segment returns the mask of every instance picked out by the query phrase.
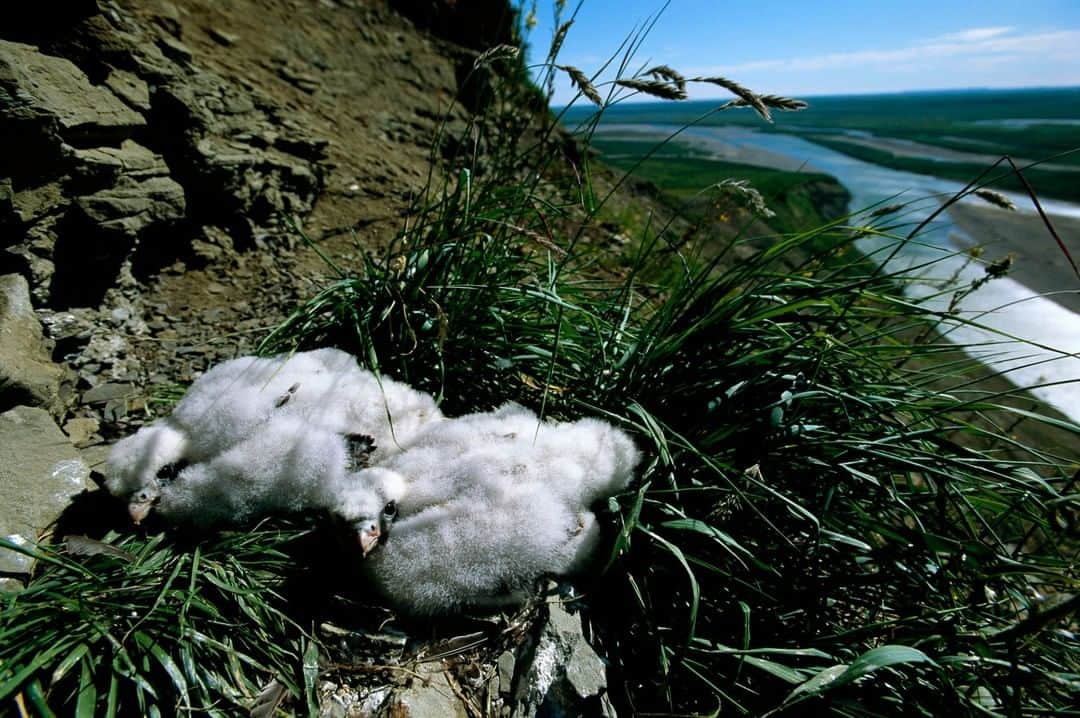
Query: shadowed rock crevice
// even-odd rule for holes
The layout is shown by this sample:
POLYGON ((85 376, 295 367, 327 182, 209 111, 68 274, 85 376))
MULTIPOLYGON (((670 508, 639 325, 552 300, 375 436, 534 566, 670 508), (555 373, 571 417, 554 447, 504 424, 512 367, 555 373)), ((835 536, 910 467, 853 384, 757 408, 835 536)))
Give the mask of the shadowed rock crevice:
POLYGON ((16 141, 0 167, 8 180, 3 190, 4 226, 11 229, 2 266, 27 275, 37 301, 56 308, 99 305, 129 260, 137 278, 146 279, 172 261, 194 257, 190 243, 204 234, 203 227, 219 227, 236 240, 231 249, 252 248, 260 235, 282 233, 279 217, 308 215, 324 185, 321 162, 328 142, 309 136, 270 99, 251 87, 196 68, 173 47, 172 59, 160 49, 170 36, 157 37, 114 7, 108 16, 88 15, 43 40, 45 49, 0 39, 0 131, 16 141), (49 52, 64 52, 82 62, 78 64, 49 52))

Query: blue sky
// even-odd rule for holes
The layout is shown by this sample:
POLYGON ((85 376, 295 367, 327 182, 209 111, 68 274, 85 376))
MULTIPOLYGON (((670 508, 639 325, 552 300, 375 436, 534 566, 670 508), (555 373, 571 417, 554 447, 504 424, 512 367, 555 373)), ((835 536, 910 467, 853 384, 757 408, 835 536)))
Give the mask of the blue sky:
MULTIPOLYGON (((722 74, 759 92, 801 96, 957 88, 1080 85, 1080 0, 904 0, 672 0, 635 57, 632 67, 664 63, 688 75, 722 74)), ((663 0, 584 0, 560 54, 560 63, 575 65, 591 75, 627 36, 663 7, 663 0)), ((537 25, 530 34, 531 62, 542 62, 553 35, 553 0, 537 0, 537 25)), ((724 97, 722 89, 704 86, 691 92, 691 98, 724 97)), ((568 84, 559 83, 554 102, 566 102, 574 94, 568 84)), ((565 18, 574 10, 575 0, 566 3, 565 18)), ((527 11, 532 0, 523 0, 527 11)))

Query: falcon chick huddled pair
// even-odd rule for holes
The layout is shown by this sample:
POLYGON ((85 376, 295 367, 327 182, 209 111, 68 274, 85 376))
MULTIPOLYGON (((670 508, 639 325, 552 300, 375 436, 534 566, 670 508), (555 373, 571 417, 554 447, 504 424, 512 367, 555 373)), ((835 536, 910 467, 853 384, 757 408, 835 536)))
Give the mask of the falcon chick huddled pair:
POLYGON ((197 380, 171 414, 118 443, 110 454, 107 488, 128 501, 131 515, 138 522, 152 510, 168 521, 201 527, 244 521, 268 513, 326 508, 345 520, 355 534, 366 575, 391 603, 412 614, 433 614, 519 602, 541 575, 567 575, 583 568, 599 542, 599 526, 590 506, 627 488, 640 456, 627 434, 597 418, 565 423, 545 422, 525 408, 512 404, 495 411, 445 419, 430 396, 358 368, 353 357, 339 350, 325 349, 270 358, 244 357, 219 365, 197 380))

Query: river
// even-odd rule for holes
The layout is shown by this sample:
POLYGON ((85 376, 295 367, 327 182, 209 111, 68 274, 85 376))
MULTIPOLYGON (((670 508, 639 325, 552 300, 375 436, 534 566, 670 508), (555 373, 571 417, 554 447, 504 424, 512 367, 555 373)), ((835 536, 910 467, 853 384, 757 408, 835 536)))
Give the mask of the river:
MULTIPOLYGON (((1080 421, 1080 316, 1007 277, 989 282, 960 302, 960 320, 942 331, 969 354, 999 370, 1007 370, 1012 381, 1076 421, 1080 421)), ((862 161, 792 135, 732 126, 687 128, 679 136, 720 159, 753 163, 788 170, 801 168, 831 174, 851 192, 853 210, 905 202, 902 218, 909 225, 893 230, 904 235, 936 209, 948 197, 963 189, 959 182, 895 170, 862 161)), ((983 266, 972 262, 960 247, 972 243, 944 212, 914 242, 901 244, 889 266, 890 271, 914 267, 922 280, 907 286, 910 295, 936 310, 945 310, 952 297, 952 286, 965 286, 985 275, 983 266)), ((612 125, 601 126, 600 132, 643 132, 664 137, 680 129, 673 125, 612 125)), ((881 237, 859 240, 858 248, 877 259, 891 253, 896 241, 881 237)), ((1050 215, 1080 217, 1080 205, 1039 198, 1050 215)), ((1006 192, 1022 211, 1034 212, 1030 198, 1006 192)), ((1056 251, 1049 235, 1031 239, 1047 243, 1048 251, 1056 251)), ((973 197, 962 201, 983 202, 973 197)))

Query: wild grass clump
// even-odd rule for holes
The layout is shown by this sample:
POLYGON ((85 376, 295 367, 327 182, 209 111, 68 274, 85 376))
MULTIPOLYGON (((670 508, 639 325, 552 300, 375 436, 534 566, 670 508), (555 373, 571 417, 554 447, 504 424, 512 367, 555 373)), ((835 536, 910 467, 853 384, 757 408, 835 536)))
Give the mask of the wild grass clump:
POLYGON ((0 667, 0 704, 18 707, 20 714, 47 716, 58 710, 81 716, 172 715, 188 712, 217 716, 248 712, 265 686, 275 679, 301 703, 314 700, 314 673, 304 671, 305 656, 314 665, 318 650, 295 619, 298 611, 280 593, 288 578, 299 573, 289 550, 310 530, 300 524, 278 522, 240 531, 229 531, 192 543, 166 533, 109 533, 102 541, 70 536, 64 545, 29 547, 2 541, 3 547, 26 553, 39 561, 37 575, 25 590, 0 597, 0 643, 3 647, 3 663, 0 667))
MULTIPOLYGON (((966 438, 987 439, 992 432, 970 417, 984 412, 1022 417, 994 400, 963 389, 943 394, 939 374, 903 372, 897 367, 913 357, 933 358, 941 345, 901 343, 905 334, 938 318, 895 293, 902 276, 853 274, 863 263, 840 256, 841 246, 785 270, 785 259, 833 231, 827 228, 784 238, 746 262, 730 267, 671 257, 660 244, 642 247, 622 277, 590 275, 611 258, 537 242, 528 235, 541 224, 527 196, 472 197, 474 222, 445 234, 446 221, 415 228, 411 245, 324 291, 272 337, 274 349, 331 342, 359 352, 373 366, 437 392, 453 414, 515 400, 559 416, 604 413, 634 431, 651 460, 636 489, 613 505, 614 548, 606 577, 591 587, 584 604, 617 682, 621 707, 641 712, 835 711, 840 714, 1048 711, 1070 705, 1080 666, 1062 613, 1036 619, 1059 601, 1076 604, 1075 536, 1052 516, 1076 502, 1069 459, 1021 445, 1015 459, 966 447, 966 438)), ((464 216, 460 198, 442 207, 452 217, 464 216)), ((1005 434, 990 439, 1015 445, 1005 434)))
MULTIPOLYGON (((540 180, 550 154, 528 155, 516 141, 516 179, 478 192, 466 171, 451 180, 386 254, 305 304, 267 343, 275 350, 332 343, 355 351, 374 367, 437 393, 451 415, 515 400, 554 415, 603 414, 634 432, 650 460, 634 490, 611 504, 612 552, 604 579, 589 583, 583 604, 614 681, 615 702, 626 713, 747 714, 1053 713, 1073 704, 1080 668, 1068 612, 1076 606, 1075 532, 1060 512, 1076 510, 1075 458, 1019 443, 996 425, 1042 421, 1075 437, 1077 426, 1011 408, 993 394, 973 390, 955 366, 936 361, 943 344, 910 339, 950 318, 900 292, 911 277, 873 268, 849 244, 862 231, 905 242, 879 223, 884 210, 781 237, 737 264, 728 248, 688 256, 661 230, 646 232, 617 257, 584 241, 601 200, 584 152, 576 166, 581 181, 567 187, 540 180)), ((611 85, 650 93, 659 82, 676 95, 682 75, 655 67, 650 77, 614 81, 611 85)), ((572 81, 590 100, 600 86, 577 71, 572 81)), ((799 109, 795 100, 753 95, 770 108, 799 109)))

